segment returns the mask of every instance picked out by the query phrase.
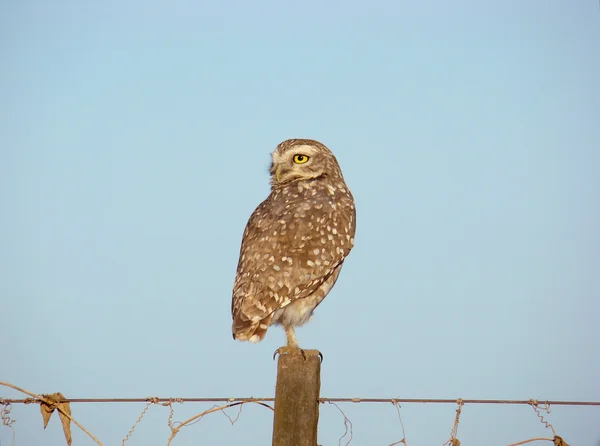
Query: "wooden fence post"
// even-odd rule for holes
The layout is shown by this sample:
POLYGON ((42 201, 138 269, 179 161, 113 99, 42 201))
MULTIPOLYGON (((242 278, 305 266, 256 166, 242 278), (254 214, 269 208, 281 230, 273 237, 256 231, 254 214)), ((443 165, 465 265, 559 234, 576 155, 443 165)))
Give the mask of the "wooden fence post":
POLYGON ((321 354, 316 350, 304 350, 304 354, 298 349, 279 354, 275 397, 273 435, 272 446, 317 446, 317 432, 319 409, 321 354))

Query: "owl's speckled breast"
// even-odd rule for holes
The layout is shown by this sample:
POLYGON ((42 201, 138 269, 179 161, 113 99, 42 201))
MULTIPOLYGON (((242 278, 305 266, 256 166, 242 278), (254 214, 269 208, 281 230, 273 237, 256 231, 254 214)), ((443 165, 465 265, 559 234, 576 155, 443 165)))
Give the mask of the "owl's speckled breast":
POLYGON ((279 145, 273 156, 271 193, 256 209, 249 220, 244 233, 232 301, 233 331, 237 340, 261 341, 271 323, 284 325, 289 345, 297 345, 293 328, 307 322, 314 311, 334 286, 344 261, 354 245, 355 223, 356 215, 353 198, 345 183, 335 157, 325 146, 313 140, 289 140, 279 145), (295 167, 291 160, 301 156, 302 163, 295 167))

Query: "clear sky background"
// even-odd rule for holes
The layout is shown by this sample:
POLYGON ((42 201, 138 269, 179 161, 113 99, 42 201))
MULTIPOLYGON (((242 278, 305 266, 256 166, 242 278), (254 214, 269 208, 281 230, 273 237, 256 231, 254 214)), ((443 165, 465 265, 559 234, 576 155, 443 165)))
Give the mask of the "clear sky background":
MULTIPOLYGON (((61 392, 68 397, 272 397, 277 367, 270 355, 285 341, 283 330, 273 327, 260 345, 231 340, 230 298, 242 233, 249 215, 268 193, 269 154, 281 140, 298 137, 318 139, 334 150, 357 203, 357 241, 337 284, 309 325, 298 330, 300 345, 323 351, 322 397, 466 398, 600 400, 600 6, 596 0, 266 2, 1 0, 0 5, 0 325, 0 379, 39 393, 61 392)), ((528 406, 465 406, 458 433, 463 445, 504 445, 537 436, 551 436, 528 406)), ((179 433, 173 445, 270 445, 272 412, 258 406, 246 406, 234 427, 218 412, 179 433)), ((353 427, 352 445, 388 445, 403 438, 393 405, 341 404, 353 427)), ((120 445, 144 404, 73 404, 73 416, 107 445, 120 445)), ((456 406, 403 404, 402 413, 409 445, 440 445, 449 438, 456 406)), ((600 441, 600 408, 555 407, 547 418, 572 446, 597 446, 600 441)), ((38 406, 13 406, 17 446, 65 444, 57 417, 44 432, 38 406)), ((154 406, 126 445, 166 445, 168 408, 154 406)), ((322 405, 318 443, 335 446, 344 432, 344 419, 334 406, 322 405)), ((182 421, 212 405, 177 404, 174 420, 182 421)), ((75 446, 95 444, 74 426, 75 446)), ((1 446, 10 445, 11 430, 1 428, 1 446)), ((0 397, 18 397, 19 393, 1 388, 0 397)))

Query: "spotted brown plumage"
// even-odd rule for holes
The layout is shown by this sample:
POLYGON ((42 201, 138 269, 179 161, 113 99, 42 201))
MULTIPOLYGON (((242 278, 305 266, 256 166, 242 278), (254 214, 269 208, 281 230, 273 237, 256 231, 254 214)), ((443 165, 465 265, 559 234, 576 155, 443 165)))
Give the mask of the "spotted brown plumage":
POLYGON ((232 299, 233 337, 238 340, 256 342, 263 339, 270 325, 279 324, 284 327, 289 347, 298 347, 293 327, 302 325, 309 320, 315 308, 319 305, 335 284, 344 261, 354 244, 356 214, 352 194, 346 185, 336 158, 328 148, 317 141, 304 139, 291 139, 281 143, 272 154, 270 194, 256 209, 248 221, 243 237, 232 299))

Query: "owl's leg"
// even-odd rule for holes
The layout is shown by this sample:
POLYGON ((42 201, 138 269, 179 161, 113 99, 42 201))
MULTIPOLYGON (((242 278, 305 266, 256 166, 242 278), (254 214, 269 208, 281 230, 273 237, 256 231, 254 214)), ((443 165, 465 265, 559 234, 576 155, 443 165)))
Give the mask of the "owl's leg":
POLYGON ((299 348, 299 345, 295 334, 294 327, 290 325, 284 326, 284 327, 286 335, 287 341, 287 345, 278 348, 273 355, 274 360, 278 353, 279 355, 286 354, 294 354, 300 352, 306 360, 306 358, 303 350, 299 348))
POLYGON ((285 327, 285 331, 287 339, 287 347, 290 348, 299 348, 299 345, 295 334, 294 327, 290 325, 285 327))

